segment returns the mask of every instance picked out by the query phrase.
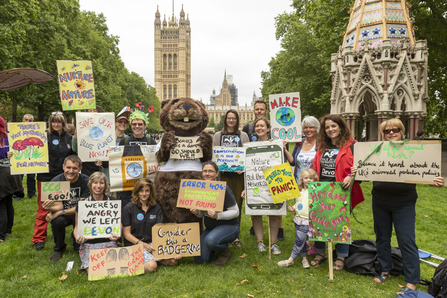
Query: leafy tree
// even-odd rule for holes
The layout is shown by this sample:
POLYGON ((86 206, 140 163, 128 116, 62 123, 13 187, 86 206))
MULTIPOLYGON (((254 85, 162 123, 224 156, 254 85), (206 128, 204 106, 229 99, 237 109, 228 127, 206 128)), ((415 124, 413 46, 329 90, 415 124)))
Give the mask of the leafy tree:
POLYGON ((220 121, 220 122, 215 125, 215 132, 221 131, 223 128, 225 116, 223 115, 222 114, 220 121))
POLYGON ((212 116, 209 122, 208 127, 215 127, 216 126, 215 121, 213 116, 212 116))

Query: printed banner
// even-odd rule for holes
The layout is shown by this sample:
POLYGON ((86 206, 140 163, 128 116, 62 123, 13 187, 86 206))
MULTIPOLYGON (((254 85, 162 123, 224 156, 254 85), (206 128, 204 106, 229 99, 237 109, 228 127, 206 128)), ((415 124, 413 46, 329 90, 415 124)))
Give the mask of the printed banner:
POLYGON ((96 100, 94 88, 94 82, 91 61, 77 61, 59 60, 57 62, 58 78, 60 93, 62 108, 64 111, 69 110, 94 109, 96 108, 96 100))
POLYGON ((279 203, 288 200, 294 199, 300 196, 300 193, 291 168, 288 162, 263 170, 264 176, 271 193, 274 203, 279 203))
POLYGON ((156 145, 143 145, 141 146, 123 146, 109 147, 109 170, 110 176, 111 192, 128 191, 132 190, 139 179, 149 177, 153 182, 160 166, 155 156, 156 149, 156 145))
POLYGON ((111 234, 121 236, 121 200, 93 201, 83 201, 78 201, 78 234, 83 235, 86 239, 103 238, 109 238, 111 234))
POLYGON ((49 173, 48 160, 48 146, 46 130, 46 123, 42 122, 21 122, 19 123, 8 123, 8 138, 10 149, 14 153, 10 160, 11 164, 11 175, 34 173, 49 173))
POLYGON ((311 234, 309 241, 318 241, 351 244, 351 233, 349 213, 350 199, 349 189, 344 189, 341 182, 309 182, 308 186, 309 196, 309 230, 311 234))
POLYGON ((263 170, 279 165, 283 163, 283 150, 282 141, 278 141, 252 142, 243 144, 246 151, 245 165, 246 169, 245 174, 245 209, 246 215, 286 215, 287 207, 284 202, 278 203, 274 203, 272 196, 263 173, 263 170))
POLYGON ((89 281, 99 280, 111 277, 118 277, 130 275, 140 275, 144 273, 144 262, 143 243, 138 244, 133 246, 90 250, 88 278, 89 281))
POLYGON ((47 200, 60 201, 66 201, 70 200, 70 182, 66 181, 52 181, 50 182, 42 182, 40 185, 39 193, 41 194, 41 200, 42 202, 47 200))
POLYGON ((226 186, 226 182, 220 181, 212 181, 196 180, 182 179, 181 181, 179 193, 176 207, 201 210, 212 210, 220 212, 223 211, 223 207, 225 198, 226 186))
POLYGON ((170 154, 170 158, 175 159, 195 159, 203 157, 203 151, 198 142, 198 137, 176 137, 177 141, 175 147, 171 150, 170 154))
POLYGON ((441 176, 441 141, 420 141, 394 142, 385 141, 381 142, 357 142, 354 146, 354 165, 357 166, 364 161, 364 163, 358 171, 354 179, 362 181, 384 181, 427 184, 432 184, 435 177, 441 176), (371 157, 367 158, 370 153, 371 157))
POLYGON ((294 93, 286 93, 269 95, 270 113, 271 135, 274 140, 286 140, 289 142, 300 142, 302 138, 301 137, 302 130, 301 129, 301 119, 300 98, 299 91, 294 93))
POLYGON ((200 237, 200 231, 199 222, 194 223, 187 223, 179 224, 175 223, 163 224, 155 224, 152 228, 152 246, 155 250, 152 255, 157 259, 167 259, 175 257, 177 255, 181 255, 182 257, 201 256, 200 237))
POLYGON ((235 172, 239 171, 245 172, 245 148, 241 147, 213 147, 213 161, 217 164, 219 171, 224 172, 235 172))
POLYGON ((116 146, 115 125, 115 118, 114 113, 90 113, 76 112, 76 120, 78 155, 82 161, 108 161, 109 146, 116 146))

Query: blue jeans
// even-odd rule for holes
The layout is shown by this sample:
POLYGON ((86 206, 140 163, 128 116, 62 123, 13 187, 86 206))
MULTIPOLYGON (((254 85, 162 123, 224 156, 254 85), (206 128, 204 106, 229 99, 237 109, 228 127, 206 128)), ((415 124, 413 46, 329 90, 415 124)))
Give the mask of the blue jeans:
MULTIPOLYGON (((336 247, 337 257, 345 258, 348 257, 349 253, 349 244, 337 243, 335 247, 336 247)), ((315 241, 314 244, 315 242, 316 253, 319 254, 324 254, 326 251, 326 243, 324 242, 315 241)))
POLYGON ((295 240, 293 250, 292 248, 291 258, 296 259, 298 256, 305 257, 307 253, 306 251, 306 247, 307 233, 309 230, 309 226, 307 225, 297 225, 295 222, 295 240))
POLYGON ((207 229, 204 230, 200 238, 201 250, 201 255, 194 257, 195 263, 200 264, 204 262, 208 263, 212 261, 215 252, 221 253, 225 251, 228 247, 228 243, 233 242, 238 236, 240 232, 240 228, 239 225, 221 225, 211 230, 207 229))
POLYGON ((405 280, 407 283, 418 284, 420 281, 420 267, 418 249, 415 239, 415 219, 416 215, 415 208, 416 200, 407 202, 396 203, 379 200, 373 198, 372 203, 372 207, 374 222, 374 229, 376 236, 376 241, 378 258, 383 272, 389 272, 394 266, 391 254, 391 240, 393 225, 400 250, 402 254, 403 267, 405 280))

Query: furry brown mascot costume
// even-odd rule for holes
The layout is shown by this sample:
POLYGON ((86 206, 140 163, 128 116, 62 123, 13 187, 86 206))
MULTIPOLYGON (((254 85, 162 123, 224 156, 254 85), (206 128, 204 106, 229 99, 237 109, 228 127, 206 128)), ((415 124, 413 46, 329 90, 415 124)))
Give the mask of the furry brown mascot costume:
POLYGON ((156 154, 158 161, 164 163, 160 168, 155 181, 156 200, 163 212, 163 221, 166 223, 177 222, 175 223, 196 222, 200 220, 186 208, 176 208, 181 179, 202 179, 201 173, 202 169, 202 162, 211 160, 212 156, 212 138, 208 133, 203 131, 208 125, 209 117, 205 107, 201 102, 188 98, 177 98, 179 99, 165 100, 161 103, 160 120, 160 125, 164 128, 165 132, 160 144, 160 147, 156 154), (191 136, 199 136, 198 143, 201 147, 203 151, 203 158, 190 160, 184 160, 170 159, 170 151, 176 146, 178 136, 184 137, 191 136))

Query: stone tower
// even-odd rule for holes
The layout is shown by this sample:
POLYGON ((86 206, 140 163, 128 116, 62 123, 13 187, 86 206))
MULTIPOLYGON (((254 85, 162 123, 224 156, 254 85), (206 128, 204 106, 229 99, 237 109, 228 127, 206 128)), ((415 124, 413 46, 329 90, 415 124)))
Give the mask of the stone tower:
POLYGON ((381 140, 381 135, 378 130, 380 125, 384 120, 394 117, 400 118, 406 127, 406 136, 412 139, 418 130, 423 129, 423 119, 426 115, 426 102, 428 98, 427 80, 428 56, 427 41, 415 41, 412 25, 408 10, 410 5, 404 0, 355 0, 355 4, 351 10, 350 20, 344 38, 344 42, 338 53, 332 54, 331 61, 332 88, 331 101, 331 113, 342 115, 358 139, 371 140, 381 140))
POLYGON ((225 70, 224 79, 222 85, 220 96, 219 94, 216 98, 215 106, 231 106, 232 101, 231 94, 229 87, 229 85, 227 79, 226 72, 225 70))
POLYGON ((160 100, 169 99, 180 97, 191 97, 191 30, 190 26, 189 15, 185 18, 185 13, 182 6, 178 22, 173 11, 171 17, 167 22, 165 14, 163 22, 161 22, 159 9, 157 5, 157 10, 155 14, 154 31, 154 62, 155 86, 157 95, 160 100))

